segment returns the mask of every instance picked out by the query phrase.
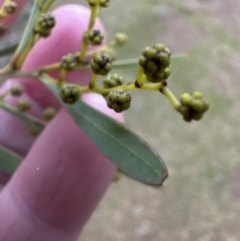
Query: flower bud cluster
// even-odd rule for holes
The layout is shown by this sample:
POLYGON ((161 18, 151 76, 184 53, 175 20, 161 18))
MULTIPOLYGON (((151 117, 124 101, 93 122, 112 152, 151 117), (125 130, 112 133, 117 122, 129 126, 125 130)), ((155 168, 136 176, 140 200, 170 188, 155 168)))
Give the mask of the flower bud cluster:
POLYGON ((87 30, 89 31, 85 32, 84 36, 84 40, 86 43, 94 46, 99 45, 101 44, 104 38, 104 36, 101 32, 100 30, 87 30))
POLYGON ((46 108, 43 112, 43 118, 45 121, 49 121, 53 119, 56 115, 57 114, 57 110, 56 109, 52 107, 50 107, 46 108))
POLYGON ((3 6, 3 11, 8 14, 11 14, 15 13, 15 12, 17 8, 17 3, 13 1, 10 0, 10 1, 5 2, 3 6))
POLYGON ((183 118, 186 122, 189 122, 193 120, 200 120, 203 116, 203 115, 209 108, 209 102, 203 99, 203 94, 200 92, 196 91, 191 95, 187 93, 182 94, 180 98, 180 101, 181 105, 178 111, 182 114, 183 118))
POLYGON ((123 77, 118 75, 119 74, 114 73, 116 74, 111 74, 106 77, 103 82, 104 89, 105 88, 112 88, 123 85, 124 83, 123 77))
POLYGON ((24 88, 22 86, 18 85, 14 86, 12 86, 10 90, 11 95, 15 96, 19 96, 24 92, 24 88))
POLYGON ((109 93, 106 98, 108 107, 114 110, 114 111, 119 113, 125 110, 129 109, 131 101, 131 95, 127 92, 120 90, 115 91, 109 92, 109 93))
POLYGON ((154 83, 163 81, 167 79, 171 74, 171 70, 170 57, 171 54, 169 49, 167 48, 162 44, 157 44, 152 47, 146 47, 142 53, 142 55, 139 60, 139 64, 143 69, 145 76, 146 74, 146 79, 150 82, 154 82, 154 83))
POLYGON ((61 99, 64 103, 73 104, 79 99, 80 95, 79 87, 77 85, 73 84, 67 84, 63 86, 60 92, 60 97, 61 99))
POLYGON ((77 64, 77 59, 76 55, 72 54, 68 54, 64 56, 63 56, 60 63, 60 67, 65 70, 67 71, 71 71, 75 69, 76 68, 78 63, 77 64))
POLYGON ((34 32, 38 34, 42 37, 48 37, 50 35, 51 31, 55 25, 56 23, 55 18, 53 14, 49 12, 45 13, 42 13, 39 17, 37 21, 37 23, 34 30, 36 31, 34 32))
POLYGON ((127 42, 128 38, 126 34, 124 33, 116 33, 114 39, 116 46, 121 46, 119 47, 125 46, 123 45, 127 42))
POLYGON ((28 100, 24 99, 20 99, 17 104, 17 109, 23 112, 27 111, 31 109, 31 104, 28 100))
POLYGON ((95 54, 91 62, 90 61, 90 65, 94 74, 99 75, 106 76, 108 73, 112 68, 112 59, 108 54, 104 53, 99 53, 99 52, 95 54))

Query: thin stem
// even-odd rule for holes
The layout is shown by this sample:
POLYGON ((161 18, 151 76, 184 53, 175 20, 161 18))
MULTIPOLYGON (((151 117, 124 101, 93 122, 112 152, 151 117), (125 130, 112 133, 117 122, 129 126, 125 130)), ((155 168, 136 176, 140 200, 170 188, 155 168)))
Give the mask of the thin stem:
POLYGON ((141 87, 143 83, 144 75, 145 77, 143 69, 141 66, 139 66, 136 80, 136 85, 139 87, 141 87))
POLYGON ((161 89, 161 93, 168 99, 176 111, 177 110, 178 110, 180 106, 180 102, 176 99, 175 95, 166 87, 162 87, 161 89))
MULTIPOLYGON (((120 89, 126 91, 135 90, 139 89, 134 83, 129 83, 131 84, 125 84, 117 87, 109 88, 105 88, 97 86, 91 88, 88 86, 79 86, 79 89, 81 93, 88 92, 95 92, 101 94, 106 94, 110 92, 111 91, 115 91, 120 89)), ((141 87, 139 88, 145 90, 150 90, 154 91, 158 90, 163 87, 163 86, 161 82, 157 83, 143 83, 141 87)))
POLYGON ((41 13, 44 12, 48 11, 49 9, 55 1, 56 0, 48 0, 45 4, 41 9, 40 11, 41 13))
MULTIPOLYGON (((92 30, 94 26, 95 22, 96 19, 98 14, 99 8, 100 0, 97 0, 95 4, 92 6, 91 7, 91 13, 89 21, 88 30, 86 31, 92 30)), ((81 63, 84 59, 87 51, 88 45, 88 43, 87 42, 83 40, 81 44, 81 46, 79 60, 81 63)))
POLYGON ((96 76, 93 72, 89 85, 90 90, 91 89, 95 87, 96 86, 97 74, 96 76))
POLYGON ((59 86, 62 86, 64 84, 66 76, 67 73, 65 69, 61 69, 60 72, 60 77, 58 83, 59 86))

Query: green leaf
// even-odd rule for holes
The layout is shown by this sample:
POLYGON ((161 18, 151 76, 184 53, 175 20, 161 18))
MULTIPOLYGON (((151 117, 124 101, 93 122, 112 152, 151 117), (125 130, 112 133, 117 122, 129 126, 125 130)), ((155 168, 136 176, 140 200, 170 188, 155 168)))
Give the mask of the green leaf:
MULTIPOLYGON (((74 105, 63 104, 78 125, 99 149, 119 168, 128 175, 139 181, 147 184, 156 186, 161 185, 168 175, 166 167, 160 156, 143 140, 124 125, 104 115, 81 101, 77 101, 74 105)), ((50 77, 46 75, 42 75, 40 78, 43 82, 55 95, 59 100, 59 87, 54 83, 50 77)))
MULTIPOLYGON (((113 68, 124 68, 129 67, 129 68, 138 66, 138 58, 131 58, 133 59, 122 60, 118 60, 113 62, 113 68)), ((171 65, 173 66, 178 63, 183 61, 187 58, 187 54, 183 53, 179 54, 176 54, 172 56, 171 57, 171 65)))
POLYGON ((22 158, 22 157, 8 149, 0 145, 0 170, 8 174, 13 174, 14 172, 17 168, 21 162, 22 158))
POLYGON ((45 127, 45 123, 42 121, 34 117, 22 112, 6 103, 2 101, 0 101, 0 108, 4 109, 4 110, 18 118, 24 122, 28 125, 35 128, 36 130, 40 131, 45 127))
POLYGON ((17 49, 18 45, 19 44, 14 44, 16 45, 13 45, 9 47, 2 50, 0 50, 0 57, 10 55, 11 54, 17 49))

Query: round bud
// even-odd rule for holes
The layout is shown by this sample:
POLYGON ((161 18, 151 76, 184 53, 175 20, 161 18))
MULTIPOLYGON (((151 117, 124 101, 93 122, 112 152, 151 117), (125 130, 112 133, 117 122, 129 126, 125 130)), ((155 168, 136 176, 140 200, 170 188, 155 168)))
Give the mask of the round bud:
POLYGON ((23 93, 24 89, 22 86, 18 85, 11 87, 10 92, 13 96, 19 96, 23 93))
POLYGON ((193 93, 193 97, 196 99, 200 99, 200 101, 203 97, 203 94, 201 92, 197 91, 193 93))
POLYGON ((151 47, 146 47, 143 52, 143 56, 147 58, 148 59, 154 59, 155 55, 156 52, 154 51, 156 50, 151 47))
POLYGON ((116 45, 121 47, 122 46, 127 42, 128 38, 126 34, 124 33, 117 33, 115 36, 114 40, 115 40, 116 45))
POLYGON ((15 13, 15 12, 17 8, 17 3, 13 1, 6 1, 3 6, 3 8, 4 12, 8 14, 12 14, 15 13))
POLYGON ((49 108, 44 109, 43 114, 43 118, 45 121, 49 121, 53 119, 55 117, 57 113, 56 109, 52 107, 47 107, 49 108))
POLYGON ((164 79, 165 79, 169 78, 170 74, 171 76, 172 68, 170 64, 166 69, 165 67, 164 74, 164 79))
POLYGON ((27 126, 29 133, 33 136, 38 136, 41 132, 41 130, 40 130, 35 127, 31 125, 27 126))
POLYGON ((190 112, 189 107, 181 105, 182 106, 180 106, 178 111, 183 115, 181 116, 188 116, 189 117, 190 116, 190 112))
POLYGON ((112 68, 112 63, 111 65, 112 60, 110 56, 104 53, 96 53, 94 56, 93 60, 90 63, 90 65, 94 74, 98 75, 102 75, 104 76, 108 74, 108 73, 112 68))
POLYGON ((107 99, 107 103, 108 107, 114 110, 114 111, 119 113, 125 110, 129 109, 131 101, 131 95, 127 92, 125 92, 121 90, 116 90, 118 91, 113 91, 108 94, 107 99))
POLYGON ((28 100, 22 99, 20 99, 17 104, 17 109, 23 112, 27 111, 31 109, 31 104, 28 100))
POLYGON ((203 110, 204 106, 202 101, 197 99, 193 99, 190 104, 193 110, 197 112, 203 112, 203 110))
POLYGON ((77 66, 77 59, 75 55, 73 54, 69 54, 67 55, 62 57, 60 65, 60 67, 66 70, 66 71, 70 71, 74 70, 77 66))
POLYGON ((203 112, 205 112, 209 109, 210 105, 210 103, 209 102, 204 100, 202 103, 203 103, 203 112))
POLYGON ((60 96, 63 102, 65 103, 72 104, 76 102, 79 98, 80 96, 80 92, 78 86, 74 84, 67 84, 63 86, 60 92, 60 96))
POLYGON ((95 46, 95 45, 99 45, 101 44, 103 39, 104 39, 104 37, 101 33, 100 30, 89 30, 85 32, 84 37, 84 41, 88 44, 95 46))
POLYGON ((191 95, 187 93, 185 93, 181 95, 180 100, 180 101, 182 105, 187 106, 189 105, 192 99, 191 95))
POLYGON ((103 86, 106 88, 111 88, 123 85, 124 81, 122 76, 119 76, 119 75, 115 73, 116 74, 109 75, 105 78, 103 82, 103 86))

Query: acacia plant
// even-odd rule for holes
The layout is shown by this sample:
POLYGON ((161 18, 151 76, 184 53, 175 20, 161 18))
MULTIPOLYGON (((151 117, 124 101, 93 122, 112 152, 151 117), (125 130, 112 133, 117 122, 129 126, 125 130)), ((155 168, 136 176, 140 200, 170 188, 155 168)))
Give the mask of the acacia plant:
MULTIPOLYGON (((202 93, 197 91, 192 94, 186 93, 182 94, 178 100, 168 87, 168 79, 172 71, 171 61, 183 56, 171 56, 171 52, 163 43, 157 43, 153 46, 148 46, 140 51, 139 58, 135 59, 117 60, 116 47, 124 45, 128 37, 123 33, 116 33, 115 38, 107 43, 103 43, 104 35, 100 30, 94 27, 95 21, 101 8, 106 8, 111 4, 110 0, 87 0, 91 12, 88 27, 82 37, 78 52, 69 53, 61 58, 58 62, 35 69, 24 71, 22 67, 28 55, 36 43, 42 38, 48 38, 56 23, 55 16, 48 10, 55 0, 35 0, 25 31, 9 63, 0 70, 0 79, 2 83, 10 77, 31 77, 33 81, 38 81, 45 85, 67 110, 78 125, 99 149, 124 173, 143 183, 156 186, 161 185, 168 175, 167 169, 164 163, 157 153, 145 142, 123 124, 112 119, 92 108, 80 100, 81 93, 93 92, 103 95, 109 108, 117 112, 125 111, 131 107, 131 99, 130 90, 144 90, 155 91, 167 98, 175 111, 182 116, 184 121, 188 122, 200 120, 209 107, 209 102, 205 100, 202 93), (67 73, 79 69, 90 69, 92 73, 88 84, 80 85, 67 82, 67 73), (125 80, 115 72, 115 67, 123 67, 134 64, 136 68, 136 75, 130 80, 125 80), (51 71, 58 71, 59 75, 56 79, 51 75, 51 71), (94 50, 90 50, 88 46, 95 46, 94 50)), ((56 115, 56 110, 50 106, 44 111, 42 120, 27 113, 32 104, 20 97, 24 90, 19 84, 4 93, 0 97, 0 107, 25 122, 31 133, 35 135, 39 134, 48 123, 56 115), (18 101, 16 106, 8 104, 5 99, 9 95, 18 96, 18 101)), ((12 174, 21 161, 22 157, 4 147, 0 147, 0 170, 12 174)), ((8 29, 4 25, 2 20, 15 12, 18 8, 17 3, 12 0, 4 0, 0 10, 0 30, 3 35, 8 29)), ((8 51, 3 49, 2 55, 8 51)))

